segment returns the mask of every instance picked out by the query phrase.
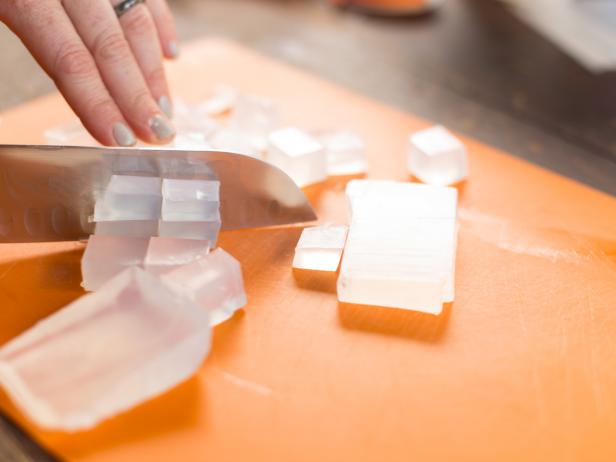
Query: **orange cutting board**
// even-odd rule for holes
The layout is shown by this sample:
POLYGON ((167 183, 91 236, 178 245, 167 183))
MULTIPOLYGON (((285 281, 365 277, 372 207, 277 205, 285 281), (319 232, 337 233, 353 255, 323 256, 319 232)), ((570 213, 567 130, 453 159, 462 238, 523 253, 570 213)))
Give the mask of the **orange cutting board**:
MULTIPOLYGON (((213 350, 195 377, 166 394, 84 433, 70 434, 44 432, 30 423, 2 395, 0 405, 43 445, 62 458, 72 461, 470 461, 525 461, 616 460, 616 199, 466 138, 470 152, 471 178, 460 189, 460 230, 456 274, 456 299, 439 317, 406 311, 338 304, 335 293, 335 276, 292 272, 291 263, 300 228, 224 232, 219 243, 242 262, 249 302, 242 313, 215 329, 213 350)), ((368 144, 369 177, 408 180, 405 159, 408 134, 427 125, 425 121, 369 100, 223 40, 205 40, 186 47, 180 61, 169 66, 169 77, 176 94, 189 100, 205 96, 215 83, 228 83, 250 93, 270 96, 281 105, 286 122, 310 129, 347 128, 360 132, 368 144)), ((81 294, 79 267, 82 243, 0 245, 0 344, 81 294)), ((42 143, 42 130, 74 118, 59 95, 50 95, 4 114, 0 143, 42 143)), ((334 178, 305 190, 322 221, 345 222, 344 178, 334 178)))

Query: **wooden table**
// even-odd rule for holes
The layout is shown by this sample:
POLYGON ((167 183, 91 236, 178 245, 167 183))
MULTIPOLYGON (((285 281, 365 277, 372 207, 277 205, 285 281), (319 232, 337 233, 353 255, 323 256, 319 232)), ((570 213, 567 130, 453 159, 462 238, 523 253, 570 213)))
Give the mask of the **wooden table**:
MULTIPOLYGON (((224 2, 183 0, 173 2, 183 39, 187 39, 205 34, 227 35, 260 50, 399 107, 438 121, 520 156, 616 195, 615 129, 616 105, 607 103, 615 100, 616 75, 591 76, 508 15, 500 6, 487 1, 451 1, 440 16, 414 20, 367 18, 334 12, 315 2, 253 2, 236 0, 230 8, 224 2)), ((51 86, 24 51, 2 31, 5 66, 11 65, 11 71, 0 74, 0 106, 6 108, 50 91, 51 86)), ((48 456, 4 418, 0 422, 0 460, 51 460, 48 456)))

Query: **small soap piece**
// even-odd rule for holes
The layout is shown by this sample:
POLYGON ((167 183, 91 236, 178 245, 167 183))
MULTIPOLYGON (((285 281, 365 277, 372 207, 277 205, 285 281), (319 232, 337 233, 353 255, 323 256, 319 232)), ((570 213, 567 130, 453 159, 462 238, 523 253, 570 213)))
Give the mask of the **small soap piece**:
POLYGON ((190 133, 203 135, 207 139, 215 130, 219 128, 219 123, 209 115, 206 111, 199 107, 199 104, 189 104, 178 98, 174 98, 174 114, 173 121, 178 134, 180 135, 190 133))
POLYGON ((159 222, 154 220, 131 220, 127 221, 100 221, 95 224, 95 235, 116 236, 132 237, 143 238, 148 238, 152 236, 156 236, 158 233, 159 222))
POLYGON ((366 172, 367 166, 364 141, 355 133, 348 131, 342 131, 340 132, 335 132, 319 134, 317 138, 325 148, 327 156, 327 172, 329 176, 344 175, 354 175, 366 172))
POLYGON ((399 308, 438 314, 442 311, 442 304, 454 300, 454 277, 457 242, 456 209, 458 192, 454 188, 388 181, 376 181, 354 180, 346 187, 351 221, 338 281, 338 297, 341 302, 399 308))
POLYGON ((269 137, 270 148, 266 159, 289 175, 300 188, 305 186, 323 181, 327 178, 327 157, 324 147, 312 136, 296 128, 285 128, 271 133, 269 137))
POLYGON ((202 151, 211 150, 212 147, 208 141, 206 136, 202 133, 196 132, 187 132, 185 133, 178 133, 172 142, 171 147, 184 150, 198 150, 202 151))
POLYGON ((332 225, 325 225, 304 229, 295 250, 295 256, 293 262, 293 268, 302 269, 324 271, 336 271, 339 265, 346 239, 348 228, 343 225, 336 226, 332 225))
POLYGON ((233 87, 226 85, 220 85, 215 87, 212 96, 198 105, 198 112, 203 112, 209 115, 214 116, 221 115, 233 109, 239 96, 238 91, 233 87))
POLYGON ((110 181, 101 197, 95 204, 94 221, 158 220, 160 216, 162 199, 161 190, 161 179, 157 177, 149 177, 122 175, 112 175, 110 181))
POLYGON ((99 235, 92 235, 89 239, 81 262, 82 278, 82 285, 86 291, 96 291, 108 281, 127 268, 134 266, 142 266, 146 257, 149 239, 99 235))
POLYGON ((204 241, 189 239, 182 239, 158 237, 151 237, 149 241, 144 261, 144 267, 146 271, 161 276, 183 265, 186 265, 208 254, 211 248, 208 241, 204 241))
POLYGON ((240 154, 256 158, 261 159, 261 152, 255 145, 250 137, 242 134, 241 132, 231 129, 223 129, 218 131, 212 136, 211 141, 213 148, 221 151, 240 154))
POLYGON ((436 126, 413 134, 410 138, 410 145, 408 159, 409 172, 423 182, 428 184, 444 186, 451 185, 464 180, 468 177, 468 163, 466 146, 443 126, 436 126))
POLYGON ((192 376, 200 366, 210 349, 211 333, 209 312, 201 308, 192 300, 171 289, 157 277, 137 268, 130 268, 115 277, 93 294, 86 295, 42 321, 0 349, 0 383, 13 401, 29 418, 42 428, 72 432, 90 429, 102 421, 129 409, 172 388, 192 376))
POLYGON ((264 150, 267 146, 267 138, 270 133, 279 127, 280 123, 280 117, 278 108, 272 100, 260 97, 243 95, 237 99, 234 111, 230 121, 230 125, 231 129, 247 137, 253 145, 260 151, 264 150))
POLYGON ((202 180, 164 179, 162 185, 162 193, 163 197, 162 208, 162 221, 191 221, 195 222, 202 221, 220 221, 219 204, 220 181, 202 180))
POLYGON ((210 248, 215 248, 218 237, 221 227, 221 221, 201 221, 197 222, 181 221, 172 222, 168 221, 161 221, 159 224, 158 235, 161 237, 168 237, 184 239, 193 239, 207 241, 210 248))
POLYGON ((230 318, 236 311, 247 303, 242 276, 241 267, 238 261, 225 251, 220 248, 186 265, 179 267, 163 276, 163 280, 176 290, 189 295, 203 308, 209 312, 212 321, 212 325, 216 325, 230 318))

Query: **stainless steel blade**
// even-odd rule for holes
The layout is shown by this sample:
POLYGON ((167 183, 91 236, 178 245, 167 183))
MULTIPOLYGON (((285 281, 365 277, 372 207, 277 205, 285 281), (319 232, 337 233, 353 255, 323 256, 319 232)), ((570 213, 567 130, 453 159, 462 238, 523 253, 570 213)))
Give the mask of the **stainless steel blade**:
POLYGON ((32 146, 0 145, 0 242, 33 242, 83 239, 92 233, 94 224, 90 222, 95 202, 113 174, 149 176, 183 179, 218 179, 221 183, 221 205, 222 229, 228 230, 289 224, 315 220, 316 216, 304 194, 286 174, 272 165, 247 156, 215 151, 189 151, 155 148, 133 149, 85 147, 32 146))

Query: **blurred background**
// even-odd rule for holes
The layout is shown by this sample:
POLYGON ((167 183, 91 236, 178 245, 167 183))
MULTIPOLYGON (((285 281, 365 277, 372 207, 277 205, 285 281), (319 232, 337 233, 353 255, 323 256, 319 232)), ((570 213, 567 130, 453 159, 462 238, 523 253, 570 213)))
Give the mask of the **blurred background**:
MULTIPOLYGON (((334 8, 327 0, 170 0, 181 39, 185 41, 205 36, 227 37, 373 98, 445 125, 563 174, 616 195, 616 34, 616 0, 426 0, 439 6, 432 14, 402 17, 364 14, 351 7, 334 8)), ((53 85, 9 31, 1 27, 0 36, 4 72, 0 73, 0 111, 54 90, 53 85)), ((382 5, 395 9, 400 5, 414 5, 425 0, 356 0, 365 7, 382 5)), ((353 0, 337 0, 349 4, 353 0)))

